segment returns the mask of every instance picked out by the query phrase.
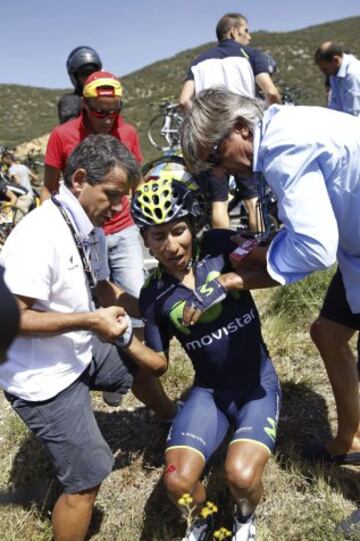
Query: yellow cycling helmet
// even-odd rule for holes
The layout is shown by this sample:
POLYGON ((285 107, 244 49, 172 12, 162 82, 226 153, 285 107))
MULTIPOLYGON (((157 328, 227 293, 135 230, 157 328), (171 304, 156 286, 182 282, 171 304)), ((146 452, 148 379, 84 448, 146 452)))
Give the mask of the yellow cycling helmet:
POLYGON ((131 210, 133 218, 137 226, 141 228, 168 223, 177 219, 188 217, 192 218, 195 226, 199 228, 200 220, 204 214, 201 202, 201 195, 197 192, 186 187, 186 185, 175 179, 161 178, 156 178, 148 181, 138 187, 133 196, 131 206, 131 210))

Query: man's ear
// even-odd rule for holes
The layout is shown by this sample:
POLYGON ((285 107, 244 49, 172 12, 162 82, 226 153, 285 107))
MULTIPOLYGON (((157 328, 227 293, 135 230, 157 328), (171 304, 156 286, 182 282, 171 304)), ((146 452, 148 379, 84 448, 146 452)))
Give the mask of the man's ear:
POLYGON ((252 135, 248 126, 241 120, 239 120, 235 127, 235 129, 234 131, 240 134, 244 140, 250 139, 248 138, 252 136, 252 135))
POLYGON ((76 196, 80 194, 83 188, 85 181, 86 183, 87 175, 86 170, 82 168, 79 168, 73 173, 72 178, 72 190, 73 192, 76 196))
POLYGON ((235 39, 238 33, 238 30, 236 26, 232 26, 228 32, 228 39, 235 39))
POLYGON ((342 61, 343 60, 341 56, 335 55, 332 59, 332 63, 335 68, 338 69, 341 67, 342 61))

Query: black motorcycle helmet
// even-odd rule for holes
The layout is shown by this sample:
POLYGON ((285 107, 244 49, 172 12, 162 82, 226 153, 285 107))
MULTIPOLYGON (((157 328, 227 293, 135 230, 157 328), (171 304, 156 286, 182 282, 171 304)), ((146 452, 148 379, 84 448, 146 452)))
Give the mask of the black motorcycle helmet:
POLYGON ((83 75, 87 76, 96 71, 100 71, 102 68, 102 62, 97 52, 89 46, 80 46, 71 51, 68 57, 66 65, 70 79, 74 87, 78 92, 82 92, 82 85, 78 78, 80 71, 83 75))

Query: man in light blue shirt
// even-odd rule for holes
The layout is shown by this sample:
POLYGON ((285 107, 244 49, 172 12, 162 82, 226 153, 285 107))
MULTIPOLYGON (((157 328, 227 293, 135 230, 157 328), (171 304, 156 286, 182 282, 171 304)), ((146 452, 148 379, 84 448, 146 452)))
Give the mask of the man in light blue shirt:
MULTIPOLYGON (((358 393, 358 377, 355 360, 348 346, 348 342, 360 325, 360 120, 349 115, 319 107, 290 107, 274 105, 264 112, 263 105, 257 100, 240 96, 223 89, 210 89, 195 98, 192 108, 185 118, 182 131, 182 150, 188 167, 194 172, 209 167, 219 174, 251 174, 255 171, 266 180, 278 199, 279 216, 284 226, 268 246, 256 247, 246 258, 247 265, 238 267, 236 271, 244 290, 290 284, 316 271, 330 267, 337 259, 340 270, 329 289, 323 312, 312 327, 312 336, 325 362, 336 401, 339 423, 337 436, 321 448, 321 457, 332 463, 356 462, 360 464, 360 407, 358 393)), ((184 316, 186 324, 194 323, 200 314, 188 309, 184 316)))
POLYGON ((327 76, 329 76, 330 88, 328 107, 336 110, 345 112, 355 116, 360 116, 360 61, 354 56, 350 54, 346 54, 341 46, 326 40, 319 46, 315 53, 315 61, 321 71, 327 76))

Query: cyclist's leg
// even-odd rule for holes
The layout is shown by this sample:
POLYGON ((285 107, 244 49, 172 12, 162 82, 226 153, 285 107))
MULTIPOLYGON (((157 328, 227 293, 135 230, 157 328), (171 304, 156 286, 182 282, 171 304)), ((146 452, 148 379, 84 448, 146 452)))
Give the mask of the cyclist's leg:
POLYGON ((228 449, 225 464, 225 476, 230 490, 239 510, 240 516, 246 520, 255 510, 263 493, 262 476, 266 464, 274 450, 281 398, 281 392, 278 379, 270 359, 266 358, 262 361, 260 382, 247 398, 245 403, 239 407, 236 417, 236 429, 228 449))
POLYGON ((360 407, 358 391, 358 377, 356 361, 349 345, 349 341, 360 326, 360 314, 353 314, 348 304, 341 274, 338 270, 331 281, 318 319, 312 324, 310 334, 324 362, 333 391, 336 404, 338 420, 338 429, 336 437, 327 444, 327 449, 330 454, 336 455, 345 453, 349 451, 360 451, 360 407))
POLYGON ((165 468, 163 474, 163 481, 169 496, 175 504, 184 493, 190 494, 193 499, 193 504, 200 508, 204 504, 206 497, 205 490, 200 480, 206 462, 222 441, 228 429, 229 423, 225 416, 219 409, 215 403, 212 390, 199 387, 194 387, 185 403, 171 426, 167 440, 165 459, 165 468))

